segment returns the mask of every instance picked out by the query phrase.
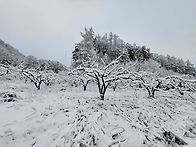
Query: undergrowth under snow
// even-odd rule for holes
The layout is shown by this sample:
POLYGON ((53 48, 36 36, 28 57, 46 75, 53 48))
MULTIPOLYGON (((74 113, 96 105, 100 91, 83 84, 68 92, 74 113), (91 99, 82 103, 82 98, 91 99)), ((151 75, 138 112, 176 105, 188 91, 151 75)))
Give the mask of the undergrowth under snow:
POLYGON ((73 147, 78 146, 113 147, 117 146, 128 147, 148 147, 180 146, 172 141, 169 145, 164 138, 162 134, 166 131, 170 131, 188 143, 188 147, 196 147, 196 95, 188 94, 181 96, 176 91, 157 92, 155 98, 148 98, 145 90, 119 89, 114 93, 111 89, 107 92, 105 101, 100 101, 99 95, 95 86, 88 87, 85 93, 81 87, 76 88, 59 85, 48 87, 44 87, 39 91, 34 88, 30 83, 25 84, 20 81, 15 82, 7 81, 0 85, 0 91, 0 147, 73 147), (9 102, 4 99, 14 97, 9 102), (12 92, 12 95, 7 95, 12 92))

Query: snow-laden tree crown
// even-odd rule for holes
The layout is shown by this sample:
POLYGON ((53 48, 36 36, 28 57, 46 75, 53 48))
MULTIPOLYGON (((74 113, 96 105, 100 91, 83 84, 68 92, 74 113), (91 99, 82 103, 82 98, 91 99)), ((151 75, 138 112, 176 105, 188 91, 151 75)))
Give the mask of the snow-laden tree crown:
POLYGON ((72 54, 72 67, 76 67, 80 65, 88 67, 95 61, 97 62, 95 63, 106 65, 117 58, 118 57, 123 54, 123 57, 121 57, 121 61, 125 63, 132 61, 138 61, 142 63, 151 59, 157 62, 163 67, 168 70, 172 70, 179 73, 184 74, 190 74, 194 75, 196 70, 195 70, 194 66, 189 60, 185 61, 182 60, 182 59, 167 55, 167 56, 160 55, 156 54, 150 52, 150 48, 148 48, 145 46, 139 46, 135 44, 132 44, 124 42, 119 36, 111 32, 102 36, 94 33, 93 28, 89 28, 88 30, 86 27, 84 33, 81 33, 82 39, 78 44, 77 42, 74 50, 72 54))

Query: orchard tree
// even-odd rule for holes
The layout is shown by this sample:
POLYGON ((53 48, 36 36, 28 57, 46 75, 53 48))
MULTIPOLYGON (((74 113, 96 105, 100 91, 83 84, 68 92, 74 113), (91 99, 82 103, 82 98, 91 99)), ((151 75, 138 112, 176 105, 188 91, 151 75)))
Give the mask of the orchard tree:
POLYGON ((117 87, 118 87, 119 83, 118 81, 113 81, 115 82, 111 82, 110 87, 114 90, 112 91, 116 91, 117 87))
POLYGON ((72 76, 70 77, 74 80, 80 81, 78 82, 81 83, 83 87, 83 90, 86 91, 87 89, 87 87, 90 82, 91 80, 92 82, 92 78, 87 75, 82 71, 77 69, 73 70, 67 74, 69 75, 67 76, 72 76))
POLYGON ((42 83, 47 82, 49 81, 47 81, 48 79, 44 77, 43 73, 38 72, 40 71, 30 70, 23 70, 21 71, 23 76, 31 81, 37 89, 38 90, 42 89, 41 88, 42 83))
POLYGON ((158 78, 158 74, 156 73, 145 72, 141 71, 142 72, 132 72, 128 73, 132 76, 132 83, 141 85, 141 86, 145 88, 147 92, 149 97, 153 97, 155 96, 155 92, 159 90, 162 82, 162 80, 158 78))
POLYGON ((119 63, 120 63, 119 60, 122 56, 122 55, 118 57, 118 58, 107 65, 102 67, 97 66, 99 65, 94 65, 93 67, 87 68, 83 67, 79 67, 74 70, 79 71, 85 75, 92 78, 92 80, 94 80, 96 82, 100 96, 101 100, 104 100, 105 98, 105 94, 110 84, 113 82, 124 79, 128 79, 129 77, 129 76, 126 71, 119 63))
POLYGON ((162 79, 163 83, 163 86, 164 84, 167 88, 169 84, 171 87, 172 85, 172 88, 176 89, 181 95, 185 95, 184 94, 185 91, 194 92, 196 91, 196 82, 195 80, 185 79, 178 76, 168 76, 162 79))

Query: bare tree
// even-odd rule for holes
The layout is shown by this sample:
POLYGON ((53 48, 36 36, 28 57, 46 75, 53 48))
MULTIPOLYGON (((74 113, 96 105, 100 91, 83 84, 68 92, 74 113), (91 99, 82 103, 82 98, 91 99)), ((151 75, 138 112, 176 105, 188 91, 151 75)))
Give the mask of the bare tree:
POLYGON ((115 82, 111 82, 110 87, 114 90, 112 91, 116 91, 116 89, 118 86, 118 81, 113 81, 115 82))
POLYGON ((88 83, 92 80, 90 79, 81 79, 81 82, 83 86, 83 90, 86 91, 88 83))
POLYGON ((122 57, 120 55, 118 58, 107 65, 101 68, 95 65, 95 66, 91 68, 79 67, 74 70, 79 71, 85 75, 92 78, 97 84, 97 85, 101 100, 104 100, 106 91, 108 87, 112 82, 122 79, 128 78, 128 75, 126 71, 123 67, 121 67, 119 63, 119 59, 122 57))
POLYGON ((73 70, 67 74, 70 76, 72 76, 70 77, 76 81, 74 82, 78 81, 78 83, 81 83, 83 87, 83 90, 86 91, 87 89, 87 87, 90 81, 92 81, 92 78, 88 76, 85 74, 83 74, 85 73, 80 71, 82 70, 79 70, 75 69, 77 70, 73 70))
POLYGON ((38 72, 33 72, 22 70, 22 72, 23 76, 30 80, 33 84, 34 83, 35 86, 39 91, 41 87, 41 84, 46 80, 42 77, 44 76, 38 72))
POLYGON ((150 97, 154 97, 155 96, 155 92, 158 91, 160 86, 162 82, 163 81, 156 77, 158 76, 157 73, 141 72, 131 72, 129 73, 132 78, 131 77, 132 83, 140 85, 140 86, 145 88, 148 93, 149 98, 150 97))
POLYGON ((180 77, 176 76, 169 76, 162 78, 159 77, 158 74, 154 73, 139 72, 135 72, 137 73, 131 74, 135 77, 133 81, 137 83, 139 83, 147 90, 149 97, 154 97, 156 91, 165 90, 169 87, 171 87, 172 89, 176 89, 182 96, 184 93, 184 91, 188 91, 195 92, 196 81, 192 80, 184 79, 180 77))
POLYGON ((174 89, 178 90, 178 92, 182 95, 185 93, 182 91, 186 91, 195 92, 196 90, 196 81, 194 80, 185 79, 178 76, 169 76, 165 77, 164 79, 162 79, 164 83, 164 87, 165 86, 171 85, 174 89))

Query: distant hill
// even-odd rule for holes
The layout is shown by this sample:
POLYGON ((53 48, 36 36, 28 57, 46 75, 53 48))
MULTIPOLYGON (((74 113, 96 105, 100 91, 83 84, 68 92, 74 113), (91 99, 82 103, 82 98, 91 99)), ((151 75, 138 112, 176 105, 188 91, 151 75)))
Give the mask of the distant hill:
POLYGON ((56 61, 41 59, 37 59, 36 57, 32 56, 26 56, 19 52, 17 49, 10 45, 6 43, 2 40, 0 38, 0 64, 10 65, 13 66, 22 65, 25 69, 30 68, 32 68, 42 70, 51 70, 55 72, 56 73, 60 72, 58 71, 66 70, 66 67, 62 64, 60 62, 56 61))
POLYGON ((20 63, 25 60, 26 57, 15 48, 10 45, 6 43, 2 40, 0 40, 0 63, 5 64, 9 64, 16 65, 20 63))

